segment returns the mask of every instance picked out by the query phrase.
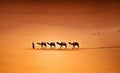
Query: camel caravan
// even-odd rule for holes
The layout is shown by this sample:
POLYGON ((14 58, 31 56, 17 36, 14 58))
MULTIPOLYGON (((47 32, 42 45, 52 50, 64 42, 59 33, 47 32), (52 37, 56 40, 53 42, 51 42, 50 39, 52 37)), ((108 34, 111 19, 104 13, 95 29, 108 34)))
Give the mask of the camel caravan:
MULTIPOLYGON (((43 49, 47 49, 48 46, 53 49, 55 49, 57 45, 61 48, 59 49, 63 48, 61 49, 67 49, 67 45, 68 46, 66 42, 37 42, 37 45, 40 45, 40 48, 43 49)), ((68 44, 72 46, 72 49, 76 49, 74 48, 78 49, 79 47, 79 43, 77 42, 68 42, 68 44)), ((32 44, 32 48, 35 49, 35 45, 33 41, 32 44)))

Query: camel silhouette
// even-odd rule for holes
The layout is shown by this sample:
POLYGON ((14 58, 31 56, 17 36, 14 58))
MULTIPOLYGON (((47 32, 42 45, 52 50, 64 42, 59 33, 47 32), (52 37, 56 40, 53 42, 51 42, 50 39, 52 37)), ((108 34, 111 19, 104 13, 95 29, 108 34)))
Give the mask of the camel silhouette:
POLYGON ((66 48, 67 48, 67 44, 64 42, 59 42, 61 43, 57 42, 56 43, 61 46, 60 47, 61 49, 64 45, 65 47, 66 48))
POLYGON ((52 49, 54 47, 55 49, 56 46, 54 42, 49 42, 51 43, 47 42, 48 46, 49 44, 52 49))
POLYGON ((73 46, 74 49, 76 45, 79 49, 79 43, 77 42, 72 42, 74 43, 69 42, 70 45, 74 45, 73 46))
POLYGON ((36 44, 41 45, 41 48, 45 48, 43 47, 47 48, 47 46, 46 42, 40 42, 42 43, 39 42, 36 44))

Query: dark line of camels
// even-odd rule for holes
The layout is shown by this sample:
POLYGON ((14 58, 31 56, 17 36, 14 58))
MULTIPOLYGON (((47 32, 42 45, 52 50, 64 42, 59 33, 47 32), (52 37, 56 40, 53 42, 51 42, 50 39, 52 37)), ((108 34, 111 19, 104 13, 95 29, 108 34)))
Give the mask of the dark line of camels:
MULTIPOLYGON (((56 45, 59 45, 61 49, 62 48, 65 48, 66 50, 67 46, 68 46, 66 42, 37 42, 38 45, 40 45, 40 48, 47 48, 47 43, 50 47, 51 48, 56 48, 56 45)), ((71 48, 79 48, 79 43, 77 42, 68 42, 68 44, 69 44, 73 47, 71 48)), ((34 50, 35 46, 34 43, 32 41, 32 47, 34 50)))

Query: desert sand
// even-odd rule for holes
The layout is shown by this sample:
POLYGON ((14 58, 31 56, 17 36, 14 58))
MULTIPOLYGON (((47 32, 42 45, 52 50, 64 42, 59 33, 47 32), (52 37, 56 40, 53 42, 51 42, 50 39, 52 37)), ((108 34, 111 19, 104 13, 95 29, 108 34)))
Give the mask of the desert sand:
MULTIPOLYGON (((28 48, 20 48, 22 49, 15 48, 11 48, 8 50, 7 48, 5 52, 1 52, 0 55, 0 72, 3 73, 119 73, 120 71, 120 48, 115 48, 97 49, 88 49, 70 50, 44 50, 28 48)), ((5 51, 5 48, 4 49, 5 51)))

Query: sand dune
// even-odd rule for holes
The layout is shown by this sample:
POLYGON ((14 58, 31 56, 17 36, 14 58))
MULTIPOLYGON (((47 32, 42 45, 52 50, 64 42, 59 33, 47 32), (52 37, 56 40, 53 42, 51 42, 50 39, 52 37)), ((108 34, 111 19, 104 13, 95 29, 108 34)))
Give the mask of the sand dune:
POLYGON ((98 49, 89 49, 71 50, 40 50, 38 49, 34 50, 30 48, 23 48, 19 49, 17 48, 13 50, 12 51, 12 47, 11 50, 0 53, 0 72, 3 73, 119 73, 120 71, 120 52, 120 48, 98 49))

